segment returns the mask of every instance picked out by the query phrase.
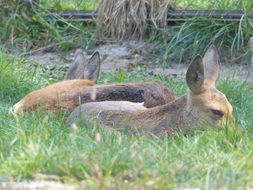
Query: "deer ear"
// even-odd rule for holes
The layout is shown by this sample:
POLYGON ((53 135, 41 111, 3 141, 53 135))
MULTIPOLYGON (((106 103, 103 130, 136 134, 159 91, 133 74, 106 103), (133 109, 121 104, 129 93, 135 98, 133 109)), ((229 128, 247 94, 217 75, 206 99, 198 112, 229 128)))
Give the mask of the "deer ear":
POLYGON ((96 83, 97 80, 99 76, 100 70, 100 57, 99 52, 94 52, 92 56, 89 60, 87 65, 85 65, 84 70, 84 78, 88 79, 96 83))
POLYGON ((204 80, 204 66, 202 61, 202 57, 199 55, 197 56, 196 56, 190 65, 187 71, 186 76, 186 81, 188 86, 193 93, 197 94, 201 92, 203 88, 204 80))
POLYGON ((205 75, 205 79, 209 85, 214 85, 216 80, 218 76, 219 71, 218 56, 218 52, 217 48, 213 45, 211 45, 206 52, 203 59, 205 75))
POLYGON ((75 58, 72 65, 70 67, 65 77, 65 79, 70 80, 75 79, 79 79, 83 78, 83 69, 84 66, 83 65, 88 61, 85 58, 85 57, 82 50, 81 49, 77 49, 75 53, 75 58), (81 70, 82 72, 80 72, 81 70))

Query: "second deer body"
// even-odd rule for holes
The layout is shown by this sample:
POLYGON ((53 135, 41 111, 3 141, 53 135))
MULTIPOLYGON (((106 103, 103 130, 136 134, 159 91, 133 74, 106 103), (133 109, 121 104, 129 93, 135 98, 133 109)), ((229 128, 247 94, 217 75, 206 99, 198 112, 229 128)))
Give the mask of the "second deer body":
POLYGON ((169 88, 158 82, 145 82, 127 83, 104 85, 96 85, 95 83, 98 77, 100 69, 100 60, 98 52, 94 53, 89 61, 85 60, 84 56, 81 51, 77 51, 74 63, 67 73, 66 78, 67 80, 52 84, 44 88, 36 90, 30 93, 13 106, 14 113, 18 113, 26 111, 31 111, 40 108, 46 109, 54 112, 58 112, 61 110, 65 110, 71 112, 79 105, 84 103, 96 101, 108 101, 112 100, 117 101, 144 102, 144 106, 149 108, 165 104, 174 100, 175 96, 169 88))
POLYGON ((74 112, 70 116, 66 122, 70 125, 83 119, 94 120, 104 125, 119 128, 126 127, 132 130, 159 135, 167 133, 174 134, 184 127, 187 129, 197 125, 204 125, 208 124, 215 125, 223 121, 232 120, 232 107, 224 94, 215 88, 215 82, 217 78, 219 69, 218 62, 218 56, 217 49, 212 45, 207 51, 203 59, 201 56, 197 56, 190 65, 186 74, 186 81, 189 88, 189 92, 183 96, 169 103, 153 108, 134 111, 122 108, 117 109, 119 103, 115 102, 107 102, 111 106, 107 106, 104 102, 102 106, 98 103, 88 103, 76 108, 74 112), (111 110, 112 104, 115 104, 116 108, 112 109, 111 110), (98 109, 94 109, 95 106, 98 109))

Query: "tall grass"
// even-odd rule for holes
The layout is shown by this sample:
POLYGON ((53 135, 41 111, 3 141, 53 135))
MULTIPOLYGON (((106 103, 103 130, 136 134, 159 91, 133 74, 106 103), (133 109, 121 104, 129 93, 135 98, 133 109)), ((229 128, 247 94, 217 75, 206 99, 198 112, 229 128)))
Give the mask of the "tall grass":
MULTIPOLYGON (((163 55, 164 60, 173 60, 176 62, 183 62, 191 59, 194 55, 203 53, 208 46, 213 43, 217 45, 227 57, 238 57, 247 55, 249 58, 250 50, 248 46, 248 42, 253 33, 251 21, 247 11, 245 13, 239 22, 231 22, 221 21, 207 17, 196 17, 184 23, 175 23, 177 24, 166 28, 162 28, 158 29, 153 27, 148 27, 147 30, 151 31, 149 36, 151 41, 159 41, 160 48, 156 53, 160 52, 160 55, 163 55)), ((231 10, 235 9, 250 10, 253 8, 253 1, 220 0, 216 1, 209 1, 203 0, 197 1, 177 1, 177 4, 188 8, 197 9, 212 9, 231 10)))
POLYGON ((160 54, 162 54, 165 60, 169 59, 173 59, 179 62, 190 60, 192 59, 188 59, 197 54, 202 54, 205 50, 206 47, 210 46, 210 44, 215 44, 228 56, 237 56, 239 52, 246 52, 246 54, 251 51, 247 45, 251 35, 253 35, 253 31, 249 28, 251 28, 250 22, 245 15, 240 22, 232 22, 218 21, 214 19, 206 18, 194 18, 190 21, 166 28, 162 29, 161 28, 157 34, 157 29, 150 29, 154 32, 153 36, 151 31, 150 40, 153 41, 159 41, 160 48, 159 49, 160 54))
MULTIPOLYGON (((14 10, 10 12, 8 16, 3 16, 0 20, 0 38, 3 47, 10 49, 18 50, 24 52, 45 47, 52 47, 57 49, 67 50, 70 48, 78 46, 85 46, 90 43, 90 39, 94 33, 95 28, 94 25, 88 25, 81 23, 69 23, 60 18, 59 18, 52 14, 42 6, 38 4, 37 8, 36 6, 28 16, 22 13, 23 10, 19 11, 14 10)), ((3 13, 0 9, 0 14, 4 14, 3 13)))
MULTIPOLYGON (((157 36, 156 28, 154 33, 156 38, 152 39, 160 39, 162 45, 160 51, 164 55, 164 59, 176 59, 177 63, 189 59, 193 55, 204 52, 206 47, 213 43, 220 47, 220 48, 226 56, 239 56, 249 54, 249 48, 247 45, 250 38, 253 34, 252 25, 249 19, 247 10, 252 10, 253 6, 253 1, 249 0, 242 1, 232 0, 217 0, 213 1, 201 0, 197 1, 185 0, 179 0, 175 4, 192 9, 213 9, 230 10, 237 9, 246 10, 245 15, 241 18, 240 22, 233 22, 217 21, 216 19, 206 18, 193 18, 191 21, 183 23, 177 23, 177 25, 164 29, 160 29, 160 34, 161 35, 157 36)), ((154 37, 151 34, 151 38, 154 37)))
POLYGON ((34 83, 32 82, 35 74, 35 69, 33 73, 31 70, 27 68, 22 59, 15 59, 13 56, 9 55, 5 55, 1 53, 0 54, 0 98, 5 100, 5 101, 9 100, 9 101, 18 96, 19 95, 23 95, 28 92, 34 83), (22 70, 20 68, 23 66, 22 70), (18 81, 17 78, 17 74, 18 76, 18 81))

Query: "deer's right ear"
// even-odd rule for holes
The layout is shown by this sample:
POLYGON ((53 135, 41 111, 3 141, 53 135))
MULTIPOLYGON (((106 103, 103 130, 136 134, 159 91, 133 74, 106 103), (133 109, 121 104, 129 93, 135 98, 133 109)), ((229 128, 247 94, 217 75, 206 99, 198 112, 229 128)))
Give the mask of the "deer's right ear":
POLYGON ((88 79, 96 83, 97 80, 99 76, 100 70, 100 57, 99 52, 95 51, 97 52, 94 52, 87 65, 85 65, 84 72, 84 78, 88 79))
POLYGON ((203 88, 204 80, 204 66, 203 64, 202 57, 198 55, 199 56, 196 56, 190 65, 187 71, 186 76, 186 81, 188 86, 193 93, 197 94, 201 92, 203 88))
POLYGON ((218 52, 217 48, 213 45, 211 45, 206 52, 204 56, 203 61, 205 73, 205 80, 207 80, 209 84, 210 85, 214 85, 216 80, 218 76, 219 71, 218 56, 218 52))

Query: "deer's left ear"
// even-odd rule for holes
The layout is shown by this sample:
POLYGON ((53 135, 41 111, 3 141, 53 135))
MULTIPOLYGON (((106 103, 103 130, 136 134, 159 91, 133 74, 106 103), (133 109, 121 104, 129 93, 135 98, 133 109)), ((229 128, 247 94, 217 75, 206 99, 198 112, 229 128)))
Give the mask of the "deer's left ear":
POLYGON ((215 84, 215 82, 217 79, 219 71, 218 56, 218 52, 217 48, 213 45, 211 45, 206 52, 203 59, 204 68, 205 76, 205 80, 206 80, 208 84, 213 85, 215 84))
POLYGON ((204 66, 202 61, 202 57, 198 55, 199 56, 196 56, 190 65, 187 71, 186 76, 186 80, 187 84, 191 91, 195 94, 201 93, 203 89, 204 81, 205 77, 204 76, 204 66))

